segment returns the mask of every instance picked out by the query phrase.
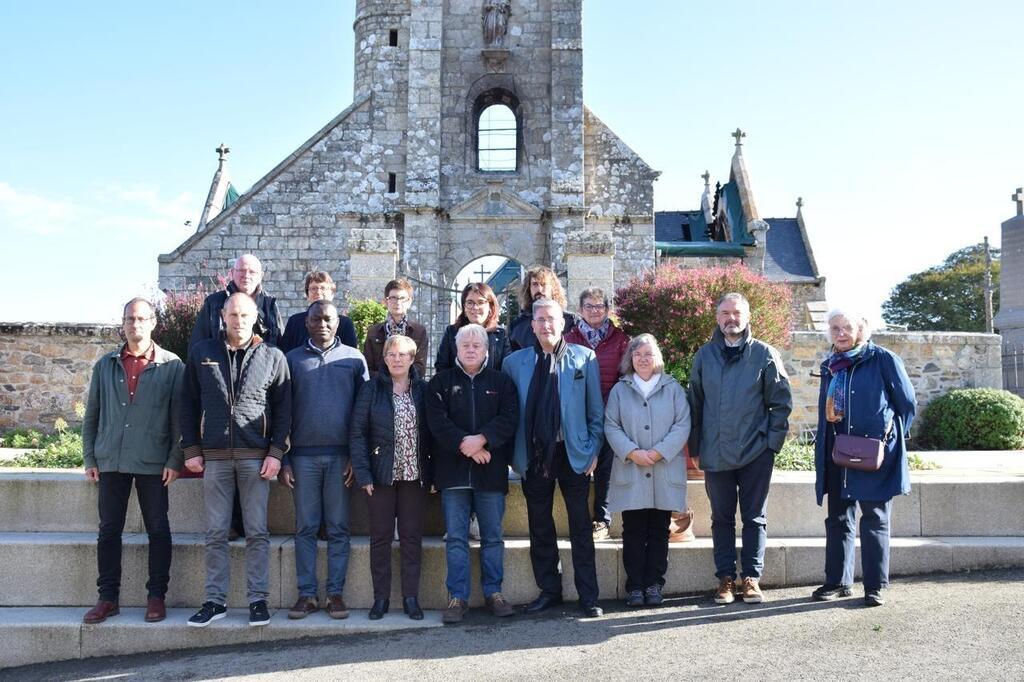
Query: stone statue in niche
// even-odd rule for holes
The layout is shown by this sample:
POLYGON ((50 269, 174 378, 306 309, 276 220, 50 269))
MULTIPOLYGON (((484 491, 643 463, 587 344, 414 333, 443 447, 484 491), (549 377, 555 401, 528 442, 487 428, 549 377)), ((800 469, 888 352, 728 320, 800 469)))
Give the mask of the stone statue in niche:
POLYGON ((508 24, 508 19, 511 12, 511 0, 485 0, 483 6, 483 29, 485 46, 499 48, 504 47, 508 24))

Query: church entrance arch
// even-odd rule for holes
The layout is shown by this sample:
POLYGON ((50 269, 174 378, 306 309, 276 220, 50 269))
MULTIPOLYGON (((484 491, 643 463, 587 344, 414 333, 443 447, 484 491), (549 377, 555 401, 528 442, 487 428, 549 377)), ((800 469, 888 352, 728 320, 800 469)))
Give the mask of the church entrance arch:
POLYGON ((454 323, 460 312, 461 293, 467 284, 481 282, 486 284, 495 292, 500 308, 499 323, 506 326, 518 313, 518 296, 522 275, 526 266, 515 259, 503 255, 489 254, 474 259, 465 265, 456 276, 454 281, 449 324, 454 323))

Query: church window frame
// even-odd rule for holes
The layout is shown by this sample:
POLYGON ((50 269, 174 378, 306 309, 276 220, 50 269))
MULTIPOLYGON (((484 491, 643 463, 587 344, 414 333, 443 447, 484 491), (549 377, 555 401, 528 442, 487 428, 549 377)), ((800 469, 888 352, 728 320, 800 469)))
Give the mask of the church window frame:
POLYGON ((518 173, 523 149, 522 118, 519 100, 513 93, 499 89, 494 89, 481 94, 474 103, 473 128, 473 141, 476 171, 481 173, 492 174, 511 174, 518 173), (507 115, 511 113, 511 121, 507 115))

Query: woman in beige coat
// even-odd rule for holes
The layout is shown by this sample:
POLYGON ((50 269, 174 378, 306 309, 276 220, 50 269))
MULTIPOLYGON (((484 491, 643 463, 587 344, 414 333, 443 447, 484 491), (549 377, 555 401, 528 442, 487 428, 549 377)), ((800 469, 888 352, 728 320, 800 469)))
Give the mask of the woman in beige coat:
POLYGON ((660 605, 663 600, 662 591, 668 559, 668 543, 671 512, 686 509, 686 462, 682 452, 690 431, 690 412, 685 392, 676 380, 664 372, 664 363, 656 341, 650 334, 642 334, 631 340, 621 364, 622 376, 611 391, 605 413, 605 435, 614 453, 609 494, 609 510, 623 513, 623 561, 626 574, 627 606, 660 605))

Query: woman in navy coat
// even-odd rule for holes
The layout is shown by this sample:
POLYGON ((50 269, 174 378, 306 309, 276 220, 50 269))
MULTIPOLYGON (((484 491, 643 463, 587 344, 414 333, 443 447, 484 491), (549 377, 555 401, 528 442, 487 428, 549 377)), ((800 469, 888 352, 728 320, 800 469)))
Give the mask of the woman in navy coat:
POLYGON ((892 352, 869 341, 870 330, 865 317, 834 309, 828 315, 827 337, 831 344, 831 353, 821 366, 818 427, 815 452, 817 501, 820 506, 827 495, 825 583, 811 594, 815 600, 827 601, 852 595, 855 549, 855 517, 857 505, 861 510, 860 530, 865 605, 878 607, 884 603, 882 591, 888 584, 891 501, 894 496, 910 493, 910 485, 906 441, 915 412, 915 392, 901 359, 892 352), (840 467, 834 464, 831 456, 836 432, 884 440, 884 459, 879 471, 866 472, 840 467))

